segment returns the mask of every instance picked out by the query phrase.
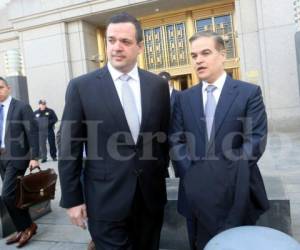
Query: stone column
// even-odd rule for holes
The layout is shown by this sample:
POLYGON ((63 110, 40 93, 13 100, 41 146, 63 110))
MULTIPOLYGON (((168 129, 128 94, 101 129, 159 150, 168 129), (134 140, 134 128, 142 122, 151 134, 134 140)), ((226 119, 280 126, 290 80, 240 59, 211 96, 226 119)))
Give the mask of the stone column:
MULTIPOLYGON (((186 14, 187 17, 186 22, 186 27, 187 39, 189 39, 195 33, 195 29, 194 22, 192 16, 192 12, 190 11, 189 10, 186 14)), ((192 79, 191 82, 192 83, 189 87, 197 83, 198 83, 198 78, 196 74, 193 69, 191 76, 192 79)), ((190 51, 190 49, 189 48, 188 51, 188 55, 190 51)), ((188 44, 189 46, 189 43, 188 44)))
POLYGON ((97 39, 98 51, 99 67, 103 67, 106 63, 106 57, 105 40, 105 31, 103 29, 99 28, 97 28, 97 39))
POLYGON ((5 75, 7 75, 6 79, 11 87, 11 95, 15 98, 19 100, 21 100, 27 103, 29 103, 27 80, 25 76, 23 76, 22 58, 20 53, 19 50, 7 50, 5 54, 5 63, 7 74, 5 75))

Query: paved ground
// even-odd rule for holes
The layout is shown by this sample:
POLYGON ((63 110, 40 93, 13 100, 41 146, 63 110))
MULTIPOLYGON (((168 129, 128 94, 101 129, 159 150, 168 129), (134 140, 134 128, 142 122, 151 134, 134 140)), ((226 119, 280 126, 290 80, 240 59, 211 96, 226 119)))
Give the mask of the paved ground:
MULTIPOLYGON (((266 152, 260 162, 260 168, 264 177, 277 177, 282 181, 284 188, 285 196, 290 199, 291 203, 292 229, 294 237, 300 242, 300 156, 300 131, 299 133, 279 134, 274 134, 270 135, 266 152)), ((58 206, 58 202, 60 195, 60 190, 58 184, 56 199, 52 203, 52 212, 36 221, 39 227, 37 235, 33 239, 28 246, 27 246, 22 249, 35 250, 50 250, 79 250, 86 249, 89 238, 88 232, 71 225, 64 210, 58 206)), ((5 240, 0 240, 0 249, 3 250, 15 249, 14 246, 5 246, 5 240)), ((57 163, 50 161, 42 165, 43 168, 57 168, 57 163)), ((268 191, 269 190, 275 187, 267 187, 268 191)))
MULTIPOLYGON (((38 225, 38 231, 29 244, 21 249, 36 250, 81 250, 87 248, 87 243, 89 240, 89 234, 87 230, 83 230, 72 225, 70 223, 65 210, 59 207, 60 191, 60 186, 57 182, 56 191, 56 199, 51 202, 52 212, 44 216, 36 221, 38 225)), ((41 165, 42 169, 53 168, 57 170, 57 162, 49 161, 41 165)), ((5 240, 0 240, 0 249, 6 250, 15 249, 15 246, 9 246, 5 245, 5 240)))
MULTIPOLYGON (((300 132, 295 133, 275 134, 269 135, 268 144, 264 155, 260 162, 260 167, 263 177, 269 177, 267 176, 275 177, 279 178, 282 182, 284 188, 285 196, 290 200, 291 210, 292 230, 294 238, 300 242, 300 132)), ((271 189, 273 187, 267 187, 267 189, 271 189)))

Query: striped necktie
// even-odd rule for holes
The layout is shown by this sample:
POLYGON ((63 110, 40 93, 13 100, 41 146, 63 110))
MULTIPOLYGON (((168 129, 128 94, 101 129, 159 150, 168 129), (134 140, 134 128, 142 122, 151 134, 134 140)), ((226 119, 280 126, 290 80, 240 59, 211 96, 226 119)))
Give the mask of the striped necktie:
POLYGON ((212 85, 208 85, 206 89, 207 95, 207 99, 205 107, 205 113, 206 121, 207 133, 208 139, 210 139, 214 117, 215 112, 216 108, 216 101, 214 96, 213 93, 217 88, 216 86, 212 85))
POLYGON ((123 75, 119 77, 122 82, 122 98, 123 108, 129 128, 130 128, 131 134, 133 138, 135 143, 137 143, 138 135, 139 135, 140 125, 138 114, 138 112, 133 92, 130 86, 129 85, 130 76, 126 75, 123 75))

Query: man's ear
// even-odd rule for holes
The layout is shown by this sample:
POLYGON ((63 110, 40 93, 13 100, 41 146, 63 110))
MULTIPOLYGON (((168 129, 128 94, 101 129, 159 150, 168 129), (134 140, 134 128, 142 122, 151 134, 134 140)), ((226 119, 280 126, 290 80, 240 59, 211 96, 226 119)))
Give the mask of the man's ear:
POLYGON ((139 51, 139 53, 143 53, 144 47, 144 42, 142 41, 138 43, 139 51))
POLYGON ((222 49, 222 51, 221 49, 219 53, 224 57, 224 60, 226 60, 226 49, 222 49))

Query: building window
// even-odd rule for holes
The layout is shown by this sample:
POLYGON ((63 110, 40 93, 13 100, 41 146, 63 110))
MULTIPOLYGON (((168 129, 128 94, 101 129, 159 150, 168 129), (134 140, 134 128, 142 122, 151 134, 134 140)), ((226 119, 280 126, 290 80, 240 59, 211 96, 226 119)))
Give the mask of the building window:
POLYGON ((145 58, 146 68, 149 70, 163 69, 165 68, 176 67, 184 65, 188 65, 189 61, 188 59, 187 44, 186 30, 185 23, 181 22, 182 23, 170 24, 153 28, 144 29, 145 52, 145 58))
POLYGON ((164 43, 160 42, 163 40, 162 28, 160 27, 156 27, 158 28, 148 29, 144 30, 145 51, 146 55, 146 64, 148 69, 164 68, 165 66, 164 52, 165 48, 164 47, 164 43))
POLYGON ((227 59, 231 59, 236 57, 236 53, 235 50, 232 20, 232 15, 228 14, 228 15, 217 16, 203 19, 196 20, 195 22, 196 30, 197 32, 206 31, 213 31, 223 36, 225 42, 226 52, 227 59))
POLYGON ((212 18, 207 18, 205 19, 201 19, 196 21, 196 28, 197 32, 209 31, 213 31, 213 23, 212 18))

